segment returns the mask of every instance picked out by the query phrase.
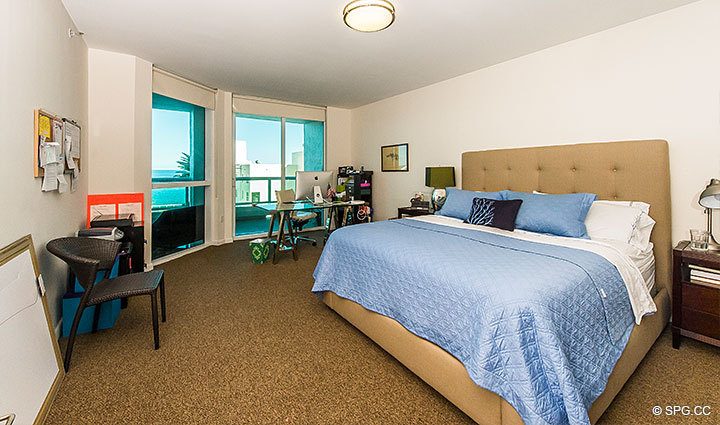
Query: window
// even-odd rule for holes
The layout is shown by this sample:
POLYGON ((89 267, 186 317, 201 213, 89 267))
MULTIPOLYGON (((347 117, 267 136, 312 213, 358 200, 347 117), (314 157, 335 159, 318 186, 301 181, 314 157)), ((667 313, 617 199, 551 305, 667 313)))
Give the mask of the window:
MULTIPOLYGON (((241 114, 235 114, 235 178, 236 182, 235 205, 235 232, 236 236, 260 234, 268 231, 269 219, 266 211, 251 205, 256 202, 275 202, 275 191, 282 188, 295 189, 295 171, 320 171, 324 169, 324 122, 319 121, 241 114)), ((320 214, 316 225, 320 225, 322 219, 320 214)))
POLYGON ((152 231, 152 258, 156 259, 204 243, 205 221, 205 158, 205 108, 153 93, 152 128, 152 231))

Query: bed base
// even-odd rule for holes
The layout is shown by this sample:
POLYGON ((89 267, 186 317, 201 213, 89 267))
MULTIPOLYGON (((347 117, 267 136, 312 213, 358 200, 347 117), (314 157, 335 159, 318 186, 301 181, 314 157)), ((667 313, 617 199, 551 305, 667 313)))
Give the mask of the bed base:
MULTIPOLYGON (((368 310, 356 303, 327 291, 322 300, 332 309, 366 335, 479 424, 484 425, 518 425, 523 423, 519 415, 513 407, 498 395, 475 384, 470 378, 463 364, 440 347, 411 333, 398 322, 390 318, 368 310)), ((632 332, 626 348, 617 363, 610 376, 605 390, 591 406, 589 413, 591 423, 596 423, 640 363, 659 336, 668 322, 670 314, 670 304, 668 294, 664 287, 653 297, 658 310, 656 314, 644 318, 641 323, 632 332)))

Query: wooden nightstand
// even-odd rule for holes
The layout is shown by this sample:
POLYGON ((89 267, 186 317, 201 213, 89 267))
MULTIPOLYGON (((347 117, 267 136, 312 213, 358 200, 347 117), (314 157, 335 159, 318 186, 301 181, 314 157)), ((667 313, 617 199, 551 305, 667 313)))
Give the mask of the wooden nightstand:
POLYGON ((402 215, 415 216, 429 215, 433 214, 428 208, 418 207, 399 207, 398 210, 398 214, 397 218, 401 218, 404 216, 402 215))
POLYGON ((688 241, 682 241, 675 248, 673 252, 673 282, 672 343, 674 348, 679 348, 682 335, 714 345, 720 346, 720 286, 711 283, 691 282, 690 275, 691 265, 697 266, 720 271, 720 253, 690 250, 688 241))

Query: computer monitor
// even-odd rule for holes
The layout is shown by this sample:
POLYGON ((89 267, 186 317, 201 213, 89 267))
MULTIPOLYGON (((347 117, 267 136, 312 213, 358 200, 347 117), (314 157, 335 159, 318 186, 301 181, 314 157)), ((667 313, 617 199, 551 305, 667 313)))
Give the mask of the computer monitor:
POLYGON ((332 172, 328 171, 296 171, 296 183, 295 188, 296 200, 314 200, 314 187, 319 186, 323 198, 324 198, 328 188, 332 186, 332 172))

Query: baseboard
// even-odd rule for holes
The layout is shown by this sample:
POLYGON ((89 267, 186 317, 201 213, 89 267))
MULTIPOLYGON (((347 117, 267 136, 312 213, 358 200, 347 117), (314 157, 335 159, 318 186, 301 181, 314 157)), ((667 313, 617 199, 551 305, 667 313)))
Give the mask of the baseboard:
POLYGON ((226 244, 235 242, 233 238, 224 238, 226 239, 221 239, 210 241, 207 242, 207 245, 214 246, 220 246, 226 244))
POLYGON ((214 245, 213 243, 205 243, 195 247, 189 248, 179 252, 165 256, 152 262, 152 266, 157 266, 164 263, 180 258, 184 256, 201 250, 214 245))

